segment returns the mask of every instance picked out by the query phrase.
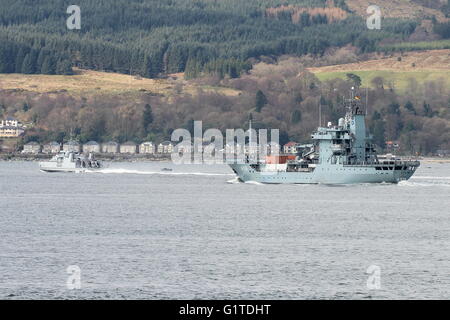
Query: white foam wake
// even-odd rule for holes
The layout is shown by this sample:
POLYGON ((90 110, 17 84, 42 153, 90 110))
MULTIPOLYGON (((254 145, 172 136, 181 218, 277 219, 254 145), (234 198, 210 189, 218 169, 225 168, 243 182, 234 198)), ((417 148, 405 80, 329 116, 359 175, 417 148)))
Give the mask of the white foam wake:
POLYGON ((433 181, 423 182, 419 182, 412 180, 408 180, 410 181, 401 181, 397 184, 400 186, 411 187, 450 187, 450 183, 442 182, 436 181, 438 180, 433 181))
POLYGON ((144 171, 138 170, 122 169, 119 168, 115 169, 104 169, 93 171, 87 171, 90 173, 114 174, 125 174, 148 175, 186 175, 207 176, 233 176, 234 174, 222 173, 218 173, 196 172, 176 172, 154 171, 144 171))
POLYGON ((263 185, 265 184, 255 181, 247 181, 244 183, 248 184, 257 185, 263 185))
POLYGON ((236 177, 232 179, 227 181, 227 183, 232 184, 237 184, 241 183, 238 177, 236 177))
POLYGON ((413 179, 418 179, 435 180, 450 180, 450 177, 446 176, 441 176, 443 177, 439 176, 413 176, 412 180, 413 179))

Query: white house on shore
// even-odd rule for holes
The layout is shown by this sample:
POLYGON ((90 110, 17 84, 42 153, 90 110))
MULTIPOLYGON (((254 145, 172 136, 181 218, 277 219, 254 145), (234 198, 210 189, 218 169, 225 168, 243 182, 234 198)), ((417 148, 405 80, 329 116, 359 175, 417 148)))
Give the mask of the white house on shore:
POLYGON ((61 148, 60 144, 58 142, 54 141, 51 142, 46 144, 45 144, 43 148, 43 153, 48 154, 56 154, 60 152, 61 148))
POLYGON ((139 153, 142 154, 154 154, 155 152, 155 145, 152 143, 154 142, 143 142, 139 147, 139 153))
POLYGON ((115 154, 119 152, 119 145, 118 143, 113 141, 109 141, 109 142, 103 144, 102 147, 102 152, 105 153, 111 154, 115 154))
POLYGON ((158 153, 165 154, 170 154, 173 152, 174 148, 174 147, 173 143, 169 141, 167 141, 160 143, 158 146, 158 153))
POLYGON ((123 154, 133 154, 137 153, 137 145, 133 142, 131 140, 120 145, 120 153, 123 154))
POLYGON ((7 117, 6 120, 4 120, 0 121, 0 138, 13 138, 21 136, 25 131, 24 128, 21 123, 17 120, 11 117, 7 117))
POLYGON ((95 141, 89 141, 83 145, 83 152, 88 153, 100 153, 101 151, 100 144, 95 141))
POLYGON ((296 154, 297 152, 297 143, 295 142, 288 142, 288 143, 284 145, 283 150, 285 154, 296 154))
POLYGON ((38 143, 33 141, 26 144, 24 146, 22 153, 27 154, 39 154, 41 151, 41 145, 38 143))
POLYGON ((80 151, 80 144, 76 141, 72 140, 65 143, 64 143, 63 147, 63 151, 68 152, 74 152, 79 153, 80 151))

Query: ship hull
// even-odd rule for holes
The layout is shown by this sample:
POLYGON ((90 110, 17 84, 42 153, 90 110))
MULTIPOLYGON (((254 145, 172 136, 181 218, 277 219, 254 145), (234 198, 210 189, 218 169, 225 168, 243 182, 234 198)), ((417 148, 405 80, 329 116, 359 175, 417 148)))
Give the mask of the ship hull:
POLYGON ((59 163, 53 162, 40 162, 39 167, 40 171, 50 173, 64 172, 67 173, 81 173, 89 171, 95 171, 100 169, 102 168, 83 167, 79 167, 74 164, 76 163, 57 164, 59 163))
POLYGON ((56 172, 77 173, 100 169, 103 166, 97 160, 96 161, 91 153, 88 158, 82 155, 76 154, 72 152, 61 152, 54 156, 51 160, 39 162, 39 169, 43 172, 53 173, 56 172))
POLYGON ((82 173, 87 171, 96 170, 96 169, 77 168, 48 168, 42 167, 39 169, 43 172, 52 173, 62 172, 69 173, 82 173))
POLYGON ((265 172, 257 171, 248 164, 231 164, 230 166, 242 182, 251 181, 268 184, 344 184, 367 183, 397 183, 403 180, 408 180, 414 173, 418 166, 401 167, 401 169, 383 170, 378 170, 373 166, 348 166, 338 165, 318 167, 312 172, 284 172, 286 171, 265 172))

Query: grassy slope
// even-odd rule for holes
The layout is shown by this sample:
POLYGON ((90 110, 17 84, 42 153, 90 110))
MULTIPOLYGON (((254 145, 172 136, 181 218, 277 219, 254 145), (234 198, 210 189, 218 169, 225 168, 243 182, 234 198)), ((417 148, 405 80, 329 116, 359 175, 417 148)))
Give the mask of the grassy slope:
POLYGON ((195 93, 199 89, 216 91, 223 94, 230 95, 238 95, 237 91, 225 88, 205 87, 196 85, 192 82, 184 81, 182 74, 174 75, 168 79, 149 79, 114 73, 109 73, 86 70, 77 70, 77 74, 73 76, 47 75, 2 74, 0 74, 0 88, 10 90, 23 90, 32 92, 47 93, 55 93, 65 91, 71 94, 78 95, 101 94, 126 94, 131 95, 144 92, 169 96, 174 94, 181 87, 183 92, 190 93, 195 93))
MULTIPOLYGON (((77 75, 69 76, 30 75, 16 74, 0 74, 0 89, 21 90, 43 93, 55 93, 64 90, 71 94, 78 95, 101 94, 124 94, 131 95, 146 92, 168 96, 176 95, 181 88, 181 92, 194 94, 199 89, 216 92, 227 95, 239 95, 238 91, 232 89, 221 87, 199 86, 193 81, 185 81, 182 74, 177 74, 167 79, 148 79, 120 74, 82 70, 78 70, 77 75)), ((363 79, 363 85, 370 85, 373 78, 380 76, 386 79, 387 83, 394 83, 395 87, 401 89, 407 85, 411 77, 420 83, 431 80, 444 81, 450 86, 450 50, 446 50, 434 50, 414 52, 409 52, 403 55, 401 61, 397 61, 400 53, 390 58, 365 61, 364 62, 314 68, 309 69, 321 80, 327 80, 337 78, 346 78, 347 73, 355 73, 363 79)))
MULTIPOLYGON (((387 84, 391 84, 395 88, 402 90, 406 88, 411 78, 415 79, 419 83, 423 83, 427 81, 437 81, 445 83, 450 86, 450 73, 448 72, 425 71, 409 72, 393 72, 385 70, 381 70, 379 71, 350 71, 353 73, 361 77, 363 87, 372 86, 371 81, 377 77, 381 77, 385 79, 387 84)), ((320 81, 324 81, 338 78, 345 79, 348 72, 331 72, 327 73, 322 73, 317 75, 320 81)))
POLYGON ((405 88, 411 78, 415 79, 419 83, 432 80, 439 81, 443 81, 450 86, 450 50, 429 50, 431 51, 411 52, 403 55, 401 61, 398 61, 399 54, 393 57, 356 63, 322 67, 309 69, 321 80, 328 80, 336 78, 346 78, 346 74, 351 72, 358 75, 362 78, 364 86, 371 86, 372 79, 379 76, 385 78, 387 82, 393 83, 396 88, 401 89, 405 88))

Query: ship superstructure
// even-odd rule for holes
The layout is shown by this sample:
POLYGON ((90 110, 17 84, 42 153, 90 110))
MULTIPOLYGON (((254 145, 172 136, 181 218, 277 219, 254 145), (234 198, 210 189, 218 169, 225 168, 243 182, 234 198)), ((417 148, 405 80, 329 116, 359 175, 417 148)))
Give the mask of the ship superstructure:
POLYGON ((367 134, 365 119, 365 114, 357 98, 354 97, 352 91, 352 97, 345 100, 346 112, 345 118, 339 119, 337 126, 329 123, 327 127, 319 127, 311 136, 313 143, 297 146, 298 150, 297 156, 282 156, 268 157, 252 162, 230 164, 230 166, 237 175, 241 181, 254 181, 264 183, 318 184, 316 183, 333 184, 372 183, 396 183, 400 181, 409 179, 420 165, 420 161, 412 160, 404 160, 396 158, 386 159, 380 159, 377 155, 374 144, 372 142, 372 136, 367 134))

